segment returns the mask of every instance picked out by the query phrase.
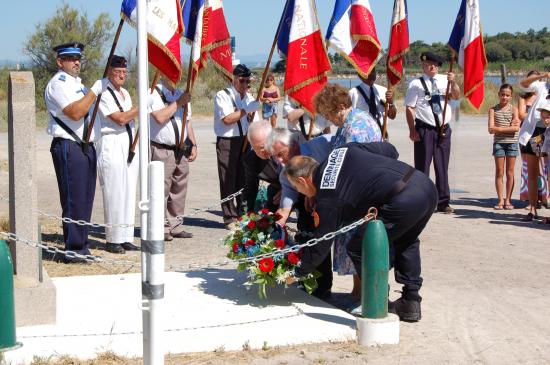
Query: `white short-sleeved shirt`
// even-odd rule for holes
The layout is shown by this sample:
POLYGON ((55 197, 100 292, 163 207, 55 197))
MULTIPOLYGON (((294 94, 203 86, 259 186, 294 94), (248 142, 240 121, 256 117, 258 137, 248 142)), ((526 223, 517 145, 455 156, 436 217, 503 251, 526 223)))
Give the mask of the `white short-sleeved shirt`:
MULTIPOLYGON (((99 112, 98 116, 101 123, 101 131, 102 135, 111 134, 126 133, 126 127, 115 123, 109 116, 116 112, 121 112, 116 102, 111 93, 108 90, 103 93, 99 107, 99 112)), ((109 81, 109 86, 113 91, 124 113, 128 111, 132 108, 132 102, 131 97, 127 90, 121 87, 118 91, 109 81)), ((135 128, 135 124, 133 120, 128 124, 131 128, 133 132, 135 128)))
MULTIPOLYGON (((349 90, 349 94, 351 98, 352 102, 352 108, 357 108, 369 113, 369 106, 367 102, 357 88, 361 88, 369 99, 371 94, 371 87, 365 83, 361 83, 361 84, 349 90)), ((378 111, 381 117, 383 116, 385 111, 383 103, 385 103, 385 95, 388 89, 378 84, 374 84, 373 87, 374 87, 375 101, 378 111)))
MULTIPOLYGON (((429 102, 425 97, 425 91, 419 78, 415 78, 410 83, 405 98, 405 107, 414 107, 416 112, 416 118, 427 124, 435 127, 436 123, 429 102)), ((437 90, 441 96, 441 108, 444 109, 444 97, 448 83, 446 75, 437 74, 434 77, 436 84, 437 90)), ((425 81, 429 92, 432 93, 432 85, 430 79, 427 75, 423 75, 422 77, 425 81)), ((451 118, 452 114, 451 108, 449 106, 446 111, 445 122, 449 122, 451 118)), ((442 112, 438 114, 440 121, 443 121, 442 112)))
MULTIPOLYGON (((149 116, 150 126, 150 140, 159 143, 171 146, 175 146, 176 142, 175 132, 170 118, 162 124, 159 124, 152 115, 149 116)), ((157 90, 158 87, 164 95, 168 104, 169 104, 177 100, 183 93, 181 89, 176 89, 172 92, 162 84, 158 84, 154 91, 149 96, 149 113, 157 111, 166 107, 166 106, 157 90)), ((175 121, 178 129, 178 135, 181 136, 182 121, 184 112, 183 107, 178 107, 174 116, 175 121)), ((190 122, 192 113, 190 103, 188 103, 188 109, 187 121, 190 122)), ((187 137, 187 125, 186 127, 184 139, 187 137)))
MULTIPOLYGON (((237 110, 241 110, 249 103, 255 100, 250 93, 246 93, 245 97, 241 98, 240 93, 231 85, 230 87, 220 91, 216 94, 214 102, 214 131, 216 136, 221 137, 236 137, 240 136, 238 125, 238 123, 234 123, 229 125, 224 123, 222 119, 237 110), (229 91, 229 95, 225 90, 229 91)), ((247 115, 240 118, 243 134, 246 134, 249 126, 247 115)), ((254 121, 260 120, 257 111, 254 116, 254 121)))
MULTIPOLYGON (((293 122, 288 120, 288 114, 293 111, 300 108, 300 105, 291 101, 287 95, 283 105, 283 118, 287 119, 287 128, 293 132, 297 132, 302 136, 302 132, 300 126, 299 119, 293 122)), ((318 135, 322 133, 324 129, 331 126, 330 122, 319 114, 317 114, 315 118, 315 122, 313 126, 312 135, 318 135)), ((306 133, 309 133, 310 123, 311 117, 306 113, 303 114, 304 122, 304 128, 306 133)))
MULTIPOLYGON (((45 101, 49 114, 47 133, 53 137, 59 137, 74 141, 74 138, 69 134, 53 119, 52 115, 58 118, 74 131, 74 133, 82 139, 84 138, 83 134, 84 118, 77 121, 70 119, 63 113, 63 109, 72 103, 81 99, 85 96, 88 90, 81 82, 80 77, 74 77, 61 70, 56 73, 56 74, 48 83, 45 90, 45 101)), ((94 128, 90 136, 90 141, 94 141, 100 130, 100 123, 96 120, 94 124, 94 128)), ((89 110, 89 117, 90 119, 93 110, 89 110)))
POLYGON ((528 114, 520 128, 519 135, 519 143, 525 146, 528 142, 537 126, 542 127, 540 113, 537 109, 543 106, 547 102, 546 98, 549 94, 550 87, 550 83, 546 83, 542 81, 535 81, 527 88, 523 89, 528 92, 533 92, 536 94, 536 98, 528 114))

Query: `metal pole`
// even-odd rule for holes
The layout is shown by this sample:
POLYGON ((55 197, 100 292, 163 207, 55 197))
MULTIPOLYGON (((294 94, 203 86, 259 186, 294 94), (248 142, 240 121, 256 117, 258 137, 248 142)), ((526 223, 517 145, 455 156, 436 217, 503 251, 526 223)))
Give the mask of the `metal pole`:
POLYGON ((21 343, 17 342, 16 337, 16 326, 15 317, 14 296, 13 273, 13 265, 8 247, 6 241, 0 239, 0 357, 3 352, 13 350, 21 346, 21 343))
MULTIPOLYGON (((149 128, 147 108, 148 92, 148 65, 146 16, 147 12, 147 0, 137 0, 137 37, 138 65, 138 93, 139 107, 138 118, 140 127, 139 132, 141 142, 139 146, 140 188, 140 234, 142 251, 147 241, 147 237, 148 199, 148 175, 149 153, 149 128)), ((151 364, 150 333, 150 317, 149 308, 142 309, 143 333, 143 358, 145 364, 151 364)), ((145 252, 142 252, 141 258, 142 270, 142 282, 146 282, 146 275, 148 270, 146 256, 145 252)))
POLYGON ((144 364, 159 365, 164 363, 163 338, 163 322, 162 311, 164 295, 164 271, 165 259, 164 226, 164 164, 159 161, 154 161, 149 164, 149 183, 150 191, 147 239, 146 245, 142 246, 142 251, 145 252, 147 269, 145 281, 142 285, 142 295, 143 299, 147 299, 149 315, 149 361, 144 364))
POLYGON ((362 244, 362 250, 363 264, 361 276, 362 290, 362 296, 361 300, 362 310, 362 315, 364 318, 377 319, 388 317, 388 282, 389 260, 389 247, 387 234, 382 220, 372 220, 367 225, 362 244))

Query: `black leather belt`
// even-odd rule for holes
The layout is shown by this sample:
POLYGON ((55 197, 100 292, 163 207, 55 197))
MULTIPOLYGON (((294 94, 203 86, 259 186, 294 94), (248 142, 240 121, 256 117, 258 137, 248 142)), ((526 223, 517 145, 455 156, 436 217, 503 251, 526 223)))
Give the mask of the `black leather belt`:
MULTIPOLYGON (((66 141, 74 143, 80 146, 81 146, 81 143, 78 142, 73 140, 61 137, 54 137, 53 140, 53 142, 57 142, 66 141)), ((92 147, 94 146, 94 142, 88 142, 88 145, 92 147)))
POLYGON ((176 146, 174 145, 168 145, 152 141, 151 140, 151 145, 157 148, 169 150, 173 150, 174 151, 176 150, 176 146))
POLYGON ((415 119, 415 125, 420 128, 431 129, 431 130, 435 130, 437 129, 436 126, 432 126, 432 125, 426 123, 419 119, 415 119))
POLYGON ((389 202, 392 198, 396 196, 403 190, 410 179, 416 170, 414 167, 409 167, 409 169, 402 178, 398 181, 394 183, 391 189, 387 194, 383 202, 383 204, 385 204, 389 202))

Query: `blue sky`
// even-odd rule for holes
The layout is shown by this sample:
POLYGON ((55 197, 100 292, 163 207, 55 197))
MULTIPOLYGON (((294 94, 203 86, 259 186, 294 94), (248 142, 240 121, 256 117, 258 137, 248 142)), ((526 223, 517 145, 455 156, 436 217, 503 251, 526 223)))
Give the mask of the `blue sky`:
MULTIPOLYGON (((229 31, 236 37, 238 57, 263 54, 267 56, 280 15, 284 6, 284 0, 225 0, 224 5, 229 31)), ((58 0, 19 0, 10 2, 9 8, 0 14, 0 33, 3 39, 0 49, 0 60, 7 59, 16 61, 23 60, 22 46, 27 38, 35 29, 35 24, 46 21, 64 1, 58 0)), ((550 0, 524 0, 517 2, 502 0, 480 0, 480 7, 483 31, 490 35, 506 31, 510 32, 525 31, 531 28, 537 30, 550 25, 550 0)), ((437 41, 447 42, 461 0, 408 0, 410 41, 421 40, 430 43, 437 41)), ((107 12, 116 23, 119 18, 120 0, 72 0, 66 2, 73 7, 86 12, 90 18, 95 18, 102 12, 107 12)), ((379 38, 384 49, 387 47, 393 0, 370 0, 376 23, 379 38)), ((334 0, 316 0, 323 35, 331 16, 334 0)), ((125 50, 135 46, 136 31, 125 25, 119 44, 120 49, 125 50)))

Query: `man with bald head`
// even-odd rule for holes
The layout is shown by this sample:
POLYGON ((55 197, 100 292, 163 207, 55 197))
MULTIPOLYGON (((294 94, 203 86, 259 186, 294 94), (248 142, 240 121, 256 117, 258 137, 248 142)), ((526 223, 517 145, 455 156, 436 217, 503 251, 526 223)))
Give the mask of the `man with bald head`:
POLYGON ((266 147, 266 139, 273 129, 269 121, 258 121, 250 124, 248 131, 248 140, 252 149, 246 153, 243 159, 245 178, 243 196, 246 202, 246 211, 255 211, 255 202, 258 190, 260 180, 267 182, 269 185, 267 191, 267 204, 266 208, 273 212, 278 208, 281 188, 279 181, 279 173, 282 166, 272 158, 266 147))

